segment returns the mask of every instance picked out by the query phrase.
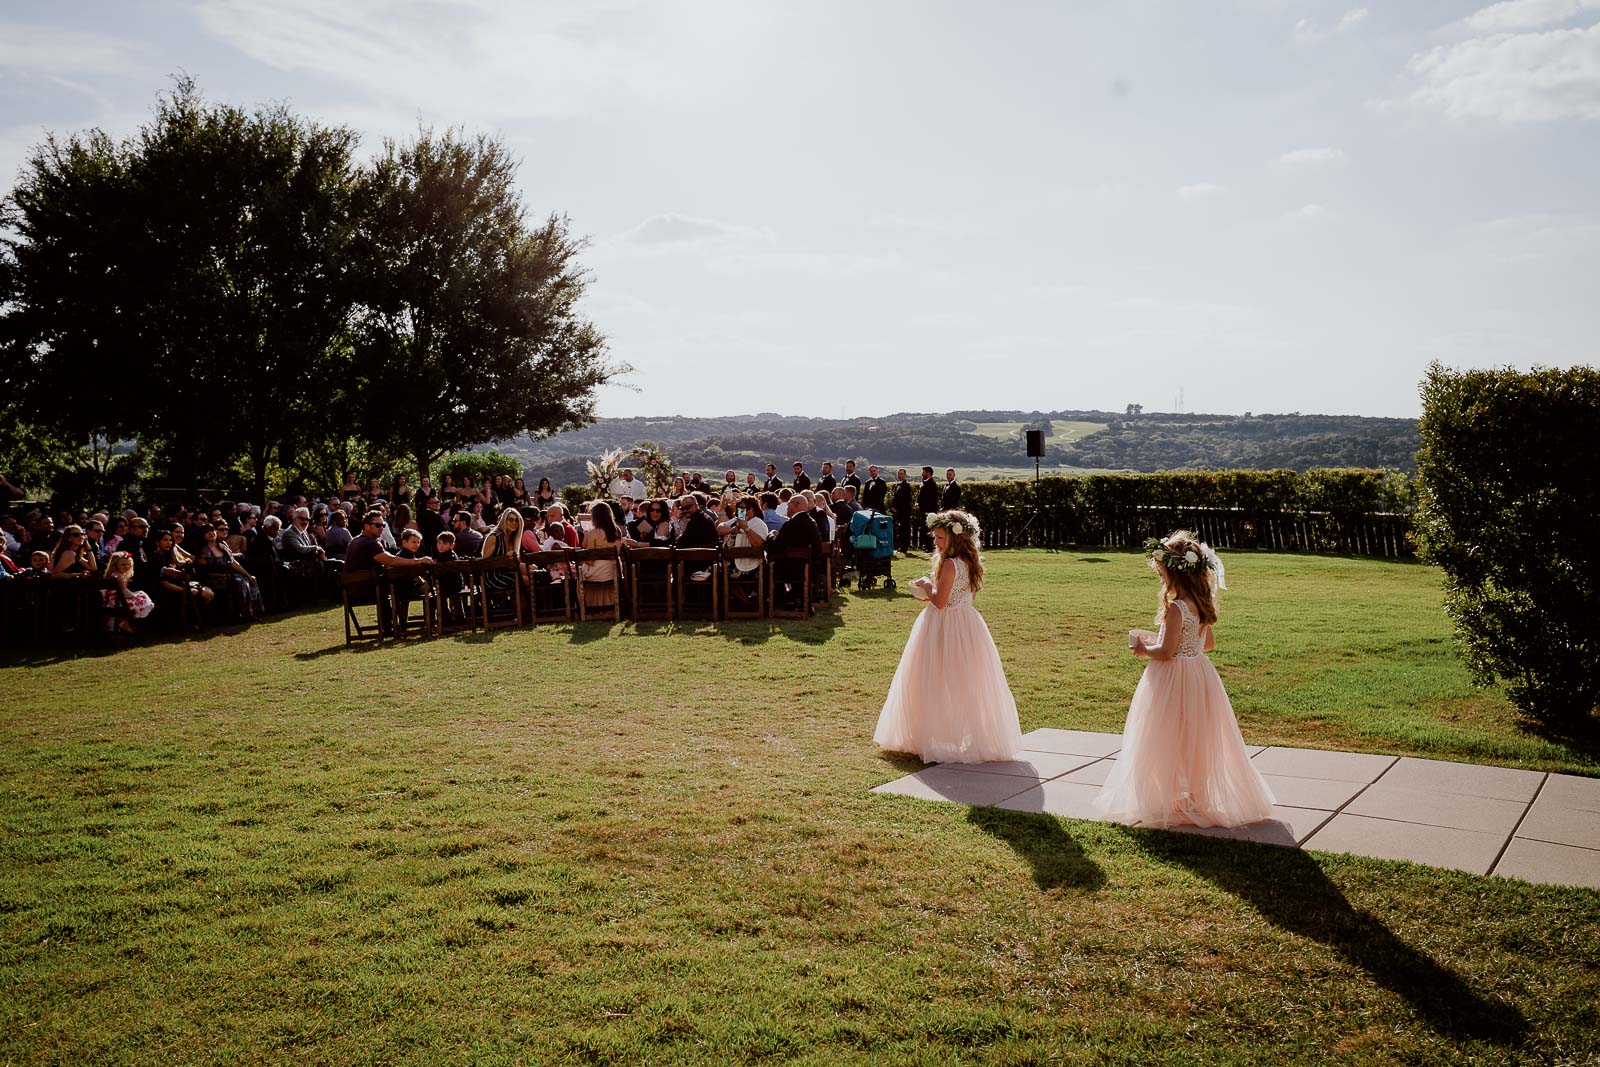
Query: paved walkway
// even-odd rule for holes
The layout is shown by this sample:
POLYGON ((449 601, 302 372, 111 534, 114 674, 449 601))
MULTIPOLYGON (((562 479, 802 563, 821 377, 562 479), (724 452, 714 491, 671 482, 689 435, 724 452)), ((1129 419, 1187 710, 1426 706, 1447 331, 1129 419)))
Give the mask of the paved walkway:
MULTIPOLYGON (((1600 779, 1416 758, 1251 745, 1251 755, 1279 801, 1272 820, 1237 828, 1183 828, 1187 832, 1396 860, 1538 882, 1600 888, 1600 779)), ((877 792, 1097 821, 1091 804, 1121 746, 1121 735, 1040 728, 1024 736, 1025 750, 1019 760, 981 764, 938 764, 875 788, 877 792)))

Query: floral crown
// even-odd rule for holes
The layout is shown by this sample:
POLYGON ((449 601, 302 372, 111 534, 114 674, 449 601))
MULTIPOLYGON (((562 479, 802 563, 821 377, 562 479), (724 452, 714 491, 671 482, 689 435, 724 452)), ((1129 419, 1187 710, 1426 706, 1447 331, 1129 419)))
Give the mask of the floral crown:
POLYGON ((1211 567, 1213 558, 1203 545, 1197 548, 1191 547, 1181 551, 1176 551, 1170 548, 1164 540, 1151 538, 1144 541, 1144 549, 1150 559, 1170 571, 1181 573, 1195 573, 1202 572, 1211 567))
POLYGON ((971 515, 957 511, 930 513, 926 519, 926 524, 929 529, 945 528, 952 534, 958 536, 966 534, 977 535, 979 531, 978 523, 971 515))

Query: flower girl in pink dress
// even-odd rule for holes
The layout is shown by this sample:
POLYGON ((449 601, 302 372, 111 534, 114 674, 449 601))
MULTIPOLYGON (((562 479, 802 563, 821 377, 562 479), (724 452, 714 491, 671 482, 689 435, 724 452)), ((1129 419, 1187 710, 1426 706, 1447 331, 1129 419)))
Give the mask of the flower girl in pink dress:
POLYGON ((1119 754, 1094 806, 1108 818, 1148 826, 1237 826, 1269 818, 1275 798, 1248 756, 1231 704, 1216 670, 1205 654, 1213 647, 1212 625, 1216 619, 1214 591, 1225 588, 1223 566, 1213 551, 1184 530, 1146 543, 1152 566, 1161 578, 1159 633, 1130 630, 1129 643, 1134 655, 1150 660, 1132 698, 1119 754))
POLYGON ((969 513, 947 510, 928 517, 935 544, 930 576, 911 582, 914 597, 928 602, 913 626, 875 730, 874 741, 884 750, 913 753, 926 762, 973 763, 1012 759, 1023 748, 1017 710, 993 638, 972 602, 983 581, 979 526, 969 513))

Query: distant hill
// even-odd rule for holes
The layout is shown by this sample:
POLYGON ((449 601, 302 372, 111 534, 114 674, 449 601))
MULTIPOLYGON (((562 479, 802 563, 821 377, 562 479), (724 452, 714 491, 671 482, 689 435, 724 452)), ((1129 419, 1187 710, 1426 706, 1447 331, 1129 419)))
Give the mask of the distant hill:
POLYGON ((680 469, 699 470, 710 478, 731 467, 741 473, 775 462, 786 477, 794 460, 804 460, 813 475, 824 459, 840 464, 848 457, 886 467, 952 466, 964 471, 1032 470, 1023 445, 1023 430, 1035 427, 1047 431, 1046 467, 1138 471, 1241 468, 1386 467, 1414 473, 1418 439, 1417 420, 1328 415, 1275 415, 1133 414, 1086 410, 1051 411, 959 411, 941 414, 897 413, 874 418, 828 419, 766 413, 709 418, 665 417, 602 419, 592 426, 538 440, 518 438, 495 447, 519 459, 531 477, 548 476, 558 485, 584 481, 584 461, 613 448, 630 448, 646 440, 660 444, 680 469))

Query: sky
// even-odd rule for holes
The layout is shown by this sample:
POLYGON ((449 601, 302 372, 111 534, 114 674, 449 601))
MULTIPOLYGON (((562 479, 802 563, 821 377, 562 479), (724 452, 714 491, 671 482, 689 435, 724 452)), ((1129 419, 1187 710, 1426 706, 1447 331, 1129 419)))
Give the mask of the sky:
POLYGON ((132 134, 182 73, 212 99, 247 105, 286 101, 305 116, 361 131, 364 157, 426 125, 498 135, 522 162, 519 181, 532 219, 557 212, 588 240, 585 309, 632 372, 600 394, 602 416, 768 412, 829 417, 980 408, 1309 413, 1416 416, 1419 382, 1431 360, 1458 367, 1596 364, 1600 340, 1600 0, 1317 2, 1310 0, 943 2, 939 0, 460 0, 120 0, 56 5, 0 0, 0 191, 46 131, 132 134))

